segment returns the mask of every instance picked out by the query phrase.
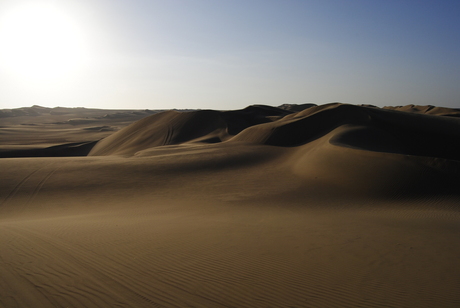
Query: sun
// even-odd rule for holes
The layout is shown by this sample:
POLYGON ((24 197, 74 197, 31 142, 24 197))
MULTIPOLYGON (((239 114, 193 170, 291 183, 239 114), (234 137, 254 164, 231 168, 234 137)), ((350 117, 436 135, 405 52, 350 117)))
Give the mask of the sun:
POLYGON ((17 77, 22 78, 31 78, 37 80, 43 80, 67 77, 77 71, 84 61, 86 52, 83 37, 79 27, 69 16, 51 5, 30 4, 16 7, 7 12, 0 17, 0 58, 1 66, 17 77))

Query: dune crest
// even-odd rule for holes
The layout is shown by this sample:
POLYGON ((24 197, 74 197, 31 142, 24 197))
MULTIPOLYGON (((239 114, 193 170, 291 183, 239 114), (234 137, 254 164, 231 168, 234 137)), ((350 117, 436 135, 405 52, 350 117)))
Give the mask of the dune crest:
POLYGON ((188 112, 168 111, 156 114, 145 118, 100 141, 89 154, 89 156, 112 155, 134 155, 136 152, 159 146, 179 144, 189 142, 198 142, 213 143, 225 141, 248 127, 264 123, 271 122, 275 118, 283 116, 291 112, 277 108, 266 106, 251 106, 242 110, 230 111, 201 110, 188 112))
POLYGON ((288 147, 300 146, 322 137, 339 128, 336 135, 330 138, 331 142, 336 145, 381 152, 395 153, 418 156, 426 156, 460 160, 460 154, 456 149, 455 141, 460 139, 460 120, 447 117, 457 113, 454 109, 450 114, 443 108, 440 116, 436 113, 428 114, 428 109, 433 112, 436 108, 418 108, 408 113, 415 107, 388 109, 384 109, 335 103, 321 106, 311 106, 298 112, 270 107, 270 112, 256 106, 237 111, 222 112, 209 110, 185 112, 168 111, 147 117, 100 141, 89 155, 133 155, 138 151, 159 146, 192 142, 243 142, 288 147))
POLYGON ((312 105, 271 107, 258 105, 232 111, 197 110, 154 112, 112 112, 34 107, 3 113, 0 135, 0 197, 0 307, 351 307, 457 307, 460 302, 460 269, 458 265, 460 226, 460 153, 457 149, 460 138, 460 121, 456 110, 416 106, 385 108, 334 103, 320 106, 312 105))
MULTIPOLYGON (((249 107, 243 110, 222 112, 207 110, 183 113, 171 111, 149 116, 100 141, 90 152, 89 156, 112 155, 131 155, 153 156, 177 150, 162 146, 183 145, 205 147, 207 143, 238 144, 248 144, 280 147, 282 153, 278 161, 284 160, 286 169, 303 176, 306 181, 312 185, 319 176, 324 187, 335 187, 340 191, 367 195, 375 193, 380 196, 387 196, 396 194, 409 195, 426 192, 453 193, 459 180, 459 170, 460 153, 457 149, 460 138, 460 119, 446 115, 446 108, 440 109, 443 115, 427 114, 435 108, 410 107, 393 110, 336 103, 318 106, 309 105, 297 112, 286 109, 257 106, 249 107)), ((185 153, 186 147, 181 147, 179 152, 185 153)))

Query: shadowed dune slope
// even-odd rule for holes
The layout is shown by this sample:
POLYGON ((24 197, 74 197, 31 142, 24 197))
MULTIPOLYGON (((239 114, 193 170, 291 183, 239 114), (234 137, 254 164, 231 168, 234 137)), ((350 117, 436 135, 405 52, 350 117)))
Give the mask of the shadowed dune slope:
POLYGON ((92 150, 89 155, 91 156, 110 155, 132 155, 139 151, 153 147, 178 144, 193 141, 199 141, 207 143, 214 143, 227 140, 233 135, 237 134, 244 129, 251 126, 272 121, 272 120, 290 113, 290 112, 279 108, 266 106, 251 106, 241 110, 224 112, 209 110, 203 110, 188 112, 168 111, 153 115, 143 119, 119 131, 99 142, 92 150))
MULTIPOLYGON (((313 106, 296 113, 272 107, 253 106, 239 111, 220 112, 208 110, 184 113, 172 111, 164 112, 145 118, 102 140, 92 150, 89 155, 133 155, 137 152, 150 148, 164 145, 179 144, 192 141, 215 142, 228 141, 291 147, 304 145, 333 131, 337 132, 330 138, 330 142, 335 145, 373 151, 460 160, 460 153, 457 149, 460 138, 460 120, 454 117, 441 116, 424 113, 407 112, 335 103, 321 106, 313 106)), ((448 114, 446 108, 442 108, 442 115, 448 114)))
POLYGON ((320 106, 309 106, 298 112, 263 106, 252 106, 242 110, 221 112, 208 110, 183 113, 174 111, 163 112, 143 119, 100 141, 90 152, 90 156, 112 155, 139 156, 153 156, 183 153, 200 153, 224 151, 224 147, 211 149, 209 143, 221 143, 229 146, 243 144, 265 146, 274 146, 280 149, 277 161, 286 172, 292 172, 301 177, 305 185, 317 186, 346 195, 392 198, 396 196, 407 196, 434 194, 455 194, 460 180, 460 152, 458 146, 460 139, 460 118, 428 114, 423 112, 408 112, 334 103, 320 106))
POLYGON ((404 106, 388 106, 383 108, 385 109, 394 110, 408 112, 417 113, 421 113, 434 115, 438 115, 454 117, 460 117, 460 109, 455 108, 455 109, 451 108, 441 107, 429 105, 425 106, 415 105, 408 105, 404 106))
POLYGON ((439 157, 460 160, 460 153, 457 148, 460 140, 460 121, 455 118, 427 115, 340 104, 332 104, 310 108, 295 114, 289 115, 276 122, 250 127, 233 138, 233 140, 280 146, 296 146, 305 144, 323 136, 339 127, 343 127, 330 141, 337 145, 353 147, 367 150, 423 156, 439 157))
POLYGON ((55 146, 40 148, 12 150, 0 150, 0 158, 30 157, 66 157, 83 156, 87 156, 97 141, 90 141, 88 142, 80 142, 63 144, 55 146))

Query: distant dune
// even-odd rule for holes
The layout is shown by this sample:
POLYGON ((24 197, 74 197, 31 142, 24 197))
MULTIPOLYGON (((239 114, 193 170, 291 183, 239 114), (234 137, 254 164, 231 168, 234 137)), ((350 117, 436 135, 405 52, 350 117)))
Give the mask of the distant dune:
POLYGON ((115 155, 127 156, 155 154, 158 148, 164 150, 163 146, 174 145, 190 146, 209 143, 223 143, 229 146, 240 143, 282 147, 287 161, 300 173, 307 177, 312 174, 312 169, 338 186, 345 186, 351 191, 356 187, 361 191, 363 187, 367 187, 367 191, 382 190, 386 187, 393 192, 396 178, 402 191, 409 193, 424 193, 429 186, 431 191, 457 190, 455 183, 458 178, 460 155, 457 144, 460 139, 460 122, 456 117, 460 112, 453 109, 410 106, 383 109, 334 103, 328 105, 316 106, 308 105, 299 112, 289 111, 293 108, 282 109, 264 106, 253 106, 237 111, 220 111, 204 110, 188 112, 167 111, 149 116, 121 130, 98 142, 90 152, 88 156, 115 155), (349 187, 348 181, 338 181, 346 175, 355 182, 349 187), (369 187, 373 183, 376 187, 369 187))
POLYGON ((456 244, 460 235, 460 110, 431 106, 378 107, 334 103, 318 106, 313 104, 270 106, 256 105, 233 111, 199 110, 105 110, 78 108, 46 108, 38 106, 0 111, 0 307, 456 307, 460 305, 460 246, 456 244))
POLYGON ((134 122, 147 116, 162 111, 142 110, 109 110, 78 108, 66 108, 62 107, 50 108, 38 106, 0 110, 0 157, 52 157, 75 156, 86 156, 97 141, 134 122))

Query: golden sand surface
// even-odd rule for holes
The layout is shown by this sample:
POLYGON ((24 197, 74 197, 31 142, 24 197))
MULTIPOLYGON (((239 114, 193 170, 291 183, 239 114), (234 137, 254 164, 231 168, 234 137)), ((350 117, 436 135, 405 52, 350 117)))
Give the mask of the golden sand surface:
POLYGON ((18 111, 0 111, 0 303, 0 307, 460 307, 460 150, 460 110, 430 106, 378 107, 337 104, 317 106, 251 107, 233 111, 108 111, 77 108, 50 109, 36 106, 18 111))

